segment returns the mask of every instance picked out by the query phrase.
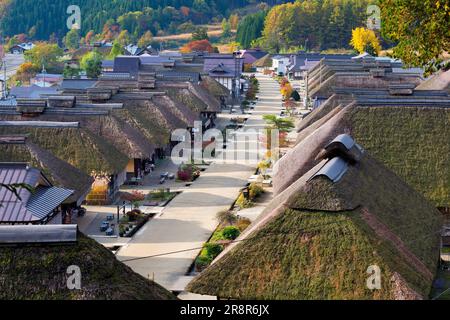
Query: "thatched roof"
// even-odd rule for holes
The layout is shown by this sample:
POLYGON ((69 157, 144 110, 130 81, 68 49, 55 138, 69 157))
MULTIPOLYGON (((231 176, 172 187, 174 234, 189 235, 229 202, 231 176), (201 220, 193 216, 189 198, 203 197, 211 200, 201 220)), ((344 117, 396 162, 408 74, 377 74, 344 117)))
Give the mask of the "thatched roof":
POLYGON ((450 70, 444 71, 443 72, 442 70, 437 73, 416 87, 416 90, 444 90, 448 92, 450 95, 450 70))
POLYGON ((300 122, 298 129, 297 146, 292 150, 276 164, 274 182, 275 192, 279 192, 317 163, 309 152, 303 151, 317 150, 318 146, 333 133, 349 133, 364 144, 373 155, 396 173, 438 207, 450 207, 450 173, 448 169, 450 161, 450 128, 448 124, 450 120, 450 98, 441 91, 415 91, 413 95, 403 96, 394 96, 386 94, 383 90, 360 89, 364 91, 370 91, 370 95, 361 96, 353 94, 354 101, 348 105, 340 103, 348 101, 348 96, 334 95, 300 122))
POLYGON ((160 108, 150 100, 145 100, 139 101, 135 100, 131 100, 124 103, 124 109, 119 109, 114 111, 114 115, 132 124, 147 140, 152 141, 156 147, 164 147, 170 139, 170 131, 173 125, 173 121, 180 122, 172 114, 164 109, 160 108))
POLYGON ((195 83, 189 83, 189 90, 201 100, 205 102, 207 105, 207 111, 215 112, 219 112, 221 111, 219 98, 218 98, 205 89, 205 87, 195 83))
POLYGON ((77 244, 69 245, 40 245, 30 246, 0 247, 0 273, 2 277, 0 284, 0 299, 15 300, 43 300, 47 299, 54 300, 133 300, 137 299, 148 300, 157 300, 176 299, 173 295, 157 284, 146 279, 133 271, 127 266, 118 261, 112 253, 95 241, 79 233, 77 244), (77 265, 82 273, 81 290, 68 290, 67 285, 67 268, 72 265, 77 265))
POLYGON ((106 140, 84 128, 66 128, 16 127, 0 126, 0 135, 10 135, 15 134, 26 135, 29 137, 29 141, 48 151, 57 157, 67 162, 78 169, 89 175, 96 173, 115 174, 124 170, 128 162, 128 157, 119 151, 111 144, 106 140))
POLYGON ((365 152, 359 163, 350 166, 340 180, 334 182, 323 176, 310 179, 324 164, 325 160, 313 168, 276 197, 252 225, 216 259, 214 263, 189 284, 188 291, 196 293, 235 299, 410 299, 427 298, 431 288, 439 254, 439 233, 441 226, 440 213, 435 208, 397 176, 365 152), (367 270, 372 264, 381 268, 381 290, 369 290, 366 285, 368 276, 367 270))
POLYGON ((41 170, 46 176, 55 186, 64 187, 75 191, 65 202, 79 202, 85 199, 84 197, 90 190, 93 180, 90 176, 84 173, 68 163, 56 157, 48 151, 43 149, 26 138, 24 143, 3 143, 1 138, 6 138, 0 135, 0 162, 22 162, 27 163, 41 170))
POLYGON ((272 67, 272 58, 270 54, 268 54, 263 57, 257 60, 253 63, 253 66, 259 68, 257 67, 261 68, 268 67, 266 68, 272 67))
POLYGON ((200 84, 200 85, 207 90, 207 91, 218 99, 223 96, 223 97, 228 98, 231 96, 230 92, 227 88, 211 77, 204 75, 206 76, 202 76, 202 80, 200 84))
MULTIPOLYGON (((279 193, 301 177, 319 162, 316 157, 323 145, 330 141, 339 134, 349 132, 345 126, 341 126, 342 121, 347 112, 349 112, 350 108, 344 108, 319 127, 315 127, 310 131, 307 127, 309 134, 293 148, 275 164, 273 179, 275 195, 279 193)), ((301 131, 299 135, 303 135, 301 131)))
POLYGON ((171 121, 172 129, 179 128, 193 127, 195 121, 199 119, 199 114, 197 114, 187 106, 181 103, 177 100, 170 97, 170 96, 165 95, 163 96, 156 96, 152 99, 152 103, 157 106, 160 111, 169 119, 173 119, 171 121))
POLYGON ((355 88, 364 88, 379 89, 388 88, 390 84, 411 84, 415 86, 419 85, 422 81, 422 75, 417 72, 411 72, 401 69, 402 64, 398 62, 386 61, 343 60, 323 59, 308 72, 308 93, 310 97, 329 98, 334 92, 334 88, 338 87, 355 88))
POLYGON ((200 112, 208 110, 208 106, 206 102, 197 97, 194 93, 190 91, 187 85, 183 87, 171 87, 167 86, 164 88, 170 98, 179 103, 188 107, 192 111, 199 115, 200 112))

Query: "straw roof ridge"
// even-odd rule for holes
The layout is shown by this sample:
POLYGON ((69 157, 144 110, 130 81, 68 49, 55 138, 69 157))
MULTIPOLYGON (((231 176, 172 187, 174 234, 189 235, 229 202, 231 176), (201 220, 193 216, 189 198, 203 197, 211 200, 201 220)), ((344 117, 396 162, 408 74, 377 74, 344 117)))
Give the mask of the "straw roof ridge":
POLYGON ((335 115, 318 128, 313 128, 312 132, 299 142, 294 148, 289 150, 274 166, 274 173, 273 182, 275 195, 286 189, 291 184, 302 176, 319 162, 316 157, 324 144, 332 141, 338 134, 349 133, 349 129, 343 120, 345 116, 353 108, 349 107, 341 110, 335 115))

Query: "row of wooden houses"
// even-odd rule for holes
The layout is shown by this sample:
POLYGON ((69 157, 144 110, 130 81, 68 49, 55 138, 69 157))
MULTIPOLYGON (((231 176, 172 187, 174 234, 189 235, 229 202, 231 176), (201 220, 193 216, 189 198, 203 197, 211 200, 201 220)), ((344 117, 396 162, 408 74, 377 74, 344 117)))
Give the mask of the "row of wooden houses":
MULTIPOLYGON (((139 62, 134 70, 132 58, 118 57, 115 62, 119 68, 126 68, 127 72, 120 70, 104 73, 97 79, 65 79, 59 88, 44 88, 34 87, 17 89, 19 96, 0 104, 0 137, 4 138, 0 143, 0 162, 20 162, 31 163, 41 169, 46 169, 43 161, 33 152, 26 153, 30 146, 44 150, 82 173, 78 178, 72 177, 76 185, 80 180, 93 179, 91 183, 69 186, 76 192, 81 192, 90 204, 105 204, 113 202, 120 186, 133 178, 140 178, 149 173, 151 165, 159 159, 169 155, 174 144, 171 140, 171 132, 176 129, 186 129, 192 132, 196 121, 202 124, 203 129, 214 127, 216 117, 229 97, 229 90, 207 75, 202 77, 198 73, 190 79, 183 77, 171 77, 157 78, 156 73, 143 69, 139 62)), ((48 168, 51 175, 64 176, 63 167, 48 168)), ((56 178, 56 185, 66 185, 56 178)), ((76 204, 81 204, 78 198, 76 204)))

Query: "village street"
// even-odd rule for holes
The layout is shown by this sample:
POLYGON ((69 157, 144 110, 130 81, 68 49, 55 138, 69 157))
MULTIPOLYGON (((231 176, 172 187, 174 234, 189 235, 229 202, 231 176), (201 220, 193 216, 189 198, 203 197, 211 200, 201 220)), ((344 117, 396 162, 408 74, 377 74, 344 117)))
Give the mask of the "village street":
MULTIPOLYGON (((136 272, 153 279, 158 283, 170 290, 182 291, 189 278, 185 277, 200 251, 202 246, 209 238, 217 226, 216 213, 222 210, 229 209, 239 195, 240 191, 247 183, 248 178, 256 171, 256 163, 249 163, 244 160, 220 162, 212 163, 206 171, 195 181, 191 187, 187 188, 166 207, 163 212, 148 223, 124 246, 117 252, 117 258, 127 264, 136 272)), ((257 75, 260 85, 259 99, 251 115, 238 115, 249 119, 243 129, 264 129, 265 123, 261 117, 265 114, 279 114, 281 109, 281 97, 278 83, 268 76, 257 75)))

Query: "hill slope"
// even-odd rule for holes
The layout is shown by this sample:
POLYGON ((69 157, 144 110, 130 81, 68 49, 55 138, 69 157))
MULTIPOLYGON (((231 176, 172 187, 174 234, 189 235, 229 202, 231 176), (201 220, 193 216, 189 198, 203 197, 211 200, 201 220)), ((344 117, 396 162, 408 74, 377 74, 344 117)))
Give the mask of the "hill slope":
MULTIPOLYGON (((69 16, 66 9, 72 5, 77 5, 81 8, 82 28, 82 35, 86 34, 89 30, 93 30, 97 33, 101 32, 104 25, 109 19, 115 20, 120 16, 129 12, 144 11, 144 8, 152 8, 146 12, 151 12, 148 19, 140 18, 141 28, 155 31, 156 25, 162 30, 173 30, 178 25, 184 22, 191 21, 195 24, 208 22, 214 17, 226 16, 234 9, 243 7, 255 2, 251 0, 206 0, 202 1, 186 0, 142 0, 138 1, 120 0, 113 1, 109 0, 39 0, 39 7, 34 0, 0 0, 0 9, 7 4, 7 8, 4 12, 4 16, 0 23, 1 29, 5 35, 10 36, 22 33, 27 34, 31 28, 36 27, 35 37, 39 39, 48 39, 53 32, 60 38, 67 33, 66 21, 69 16), (180 10, 181 6, 188 8, 180 10)), ((278 0, 265 0, 270 5, 285 2, 278 0)), ((129 30, 131 34, 136 30, 129 30)), ((2 15, 0 11, 0 19, 2 15)))

